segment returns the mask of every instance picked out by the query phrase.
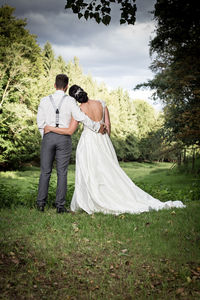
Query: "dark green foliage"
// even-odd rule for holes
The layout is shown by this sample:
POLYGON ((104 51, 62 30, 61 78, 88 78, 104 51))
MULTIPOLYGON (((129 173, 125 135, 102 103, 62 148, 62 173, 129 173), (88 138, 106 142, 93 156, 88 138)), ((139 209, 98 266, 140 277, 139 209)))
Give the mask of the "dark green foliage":
POLYGON ((9 169, 10 168, 19 168, 23 164, 28 161, 37 160, 39 156, 40 146, 40 136, 37 129, 36 124, 35 115, 29 110, 25 104, 10 103, 4 108, 1 115, 0 146, 0 150, 1 168, 9 169))
POLYGON ((1 110, 0 121, 0 168, 19 167, 22 161, 24 162, 29 161, 38 157, 39 149, 38 133, 35 122, 35 116, 33 95, 33 86, 43 70, 41 55, 41 50, 36 41, 36 36, 31 35, 25 27, 27 22, 12 16, 14 9, 8 6, 0 7, 0 41, 1 45, 0 54, 0 106, 1 110))
POLYGON ((71 0, 67 0, 66 2, 65 9, 70 9, 74 12, 72 13, 77 14, 77 15, 79 19, 83 17, 87 20, 89 19, 87 18, 93 19, 98 23, 102 23, 105 25, 109 25, 109 24, 111 20, 111 12, 112 8, 111 3, 117 4, 120 8, 121 14, 120 20, 120 24, 124 24, 125 23, 134 25, 135 21, 136 8, 135 1, 136 0, 114 0, 110 1, 104 0, 98 1, 94 0, 90 1, 78 0, 73 1, 71 0))
POLYGON ((156 74, 153 80, 136 87, 138 88, 142 86, 149 87, 155 91, 154 95, 155 99, 161 99, 165 106, 165 127, 168 132, 168 141, 181 143, 186 146, 195 145, 200 145, 200 84, 199 86, 200 78, 200 6, 199 1, 191 0, 174 0, 170 1, 166 0, 157 0, 154 13, 154 18, 157 24, 156 29, 156 35, 150 42, 151 51, 155 58, 151 66, 151 68, 156 74))

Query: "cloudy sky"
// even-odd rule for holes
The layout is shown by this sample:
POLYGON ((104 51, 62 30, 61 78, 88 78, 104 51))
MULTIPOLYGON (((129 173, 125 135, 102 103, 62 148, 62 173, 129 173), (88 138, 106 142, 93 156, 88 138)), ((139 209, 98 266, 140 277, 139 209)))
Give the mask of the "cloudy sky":
POLYGON ((112 15, 112 20, 109 26, 98 24, 91 20, 87 21, 78 19, 72 12, 64 9, 66 1, 62 0, 1 0, 0 3, 10 5, 16 8, 15 15, 21 18, 27 18, 27 26, 31 33, 36 34, 38 42, 42 46, 48 41, 51 43, 56 55, 61 55, 66 62, 73 60, 74 56, 78 57, 84 73, 89 74, 99 82, 104 81, 108 88, 114 89, 120 87, 129 92, 132 99, 143 99, 147 101, 160 111, 161 107, 160 104, 155 104, 150 98, 151 92, 147 91, 133 91, 134 85, 144 82, 148 79, 152 79, 153 75, 149 68, 151 61, 149 55, 149 40, 153 35, 154 27, 153 16, 150 12, 154 9, 155 0, 136 0, 137 9, 135 25, 119 25, 119 11, 114 7, 112 15))

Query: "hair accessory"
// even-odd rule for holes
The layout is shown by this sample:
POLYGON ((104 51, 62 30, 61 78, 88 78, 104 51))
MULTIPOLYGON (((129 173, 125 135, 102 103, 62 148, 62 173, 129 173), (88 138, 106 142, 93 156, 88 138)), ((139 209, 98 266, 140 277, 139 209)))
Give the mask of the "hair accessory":
POLYGON ((77 96, 78 96, 78 94, 82 91, 80 90, 82 89, 78 88, 74 95, 77 96))

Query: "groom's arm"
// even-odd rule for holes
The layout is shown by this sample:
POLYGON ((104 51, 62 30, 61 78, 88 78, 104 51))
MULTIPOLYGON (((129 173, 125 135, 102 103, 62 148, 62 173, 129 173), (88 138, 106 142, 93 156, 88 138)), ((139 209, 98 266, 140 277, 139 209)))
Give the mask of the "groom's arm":
POLYGON ((46 124, 45 121, 45 117, 44 110, 42 106, 41 101, 40 104, 38 108, 37 117, 37 122, 38 128, 42 137, 43 137, 44 133, 44 128, 46 124))
POLYGON ((73 98, 72 100, 71 98, 71 112, 73 117, 76 121, 81 122, 88 127, 93 131, 97 132, 101 132, 101 126, 100 122, 96 122, 91 120, 88 116, 81 111, 78 105, 73 98))

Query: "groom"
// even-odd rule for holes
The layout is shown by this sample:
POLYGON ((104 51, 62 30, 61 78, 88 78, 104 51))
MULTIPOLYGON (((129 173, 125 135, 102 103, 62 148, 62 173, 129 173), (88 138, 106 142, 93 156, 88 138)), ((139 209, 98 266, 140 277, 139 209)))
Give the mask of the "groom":
POLYGON ((56 205, 57 213, 64 213, 69 211, 64 206, 66 201, 67 181, 67 171, 72 149, 71 136, 58 134, 51 132, 44 134, 44 127, 47 125, 68 128, 72 117, 77 121, 81 122, 95 132, 103 133, 104 129, 102 124, 93 121, 81 111, 75 100, 71 97, 65 94, 68 87, 68 77, 64 74, 60 74, 56 76, 55 85, 56 90, 54 94, 48 96, 41 99, 38 109, 37 118, 37 124, 41 134, 42 138, 40 161, 40 166, 41 170, 38 190, 37 207, 39 211, 44 212, 44 209, 48 194, 48 188, 54 159, 56 160, 57 178, 56 205))

